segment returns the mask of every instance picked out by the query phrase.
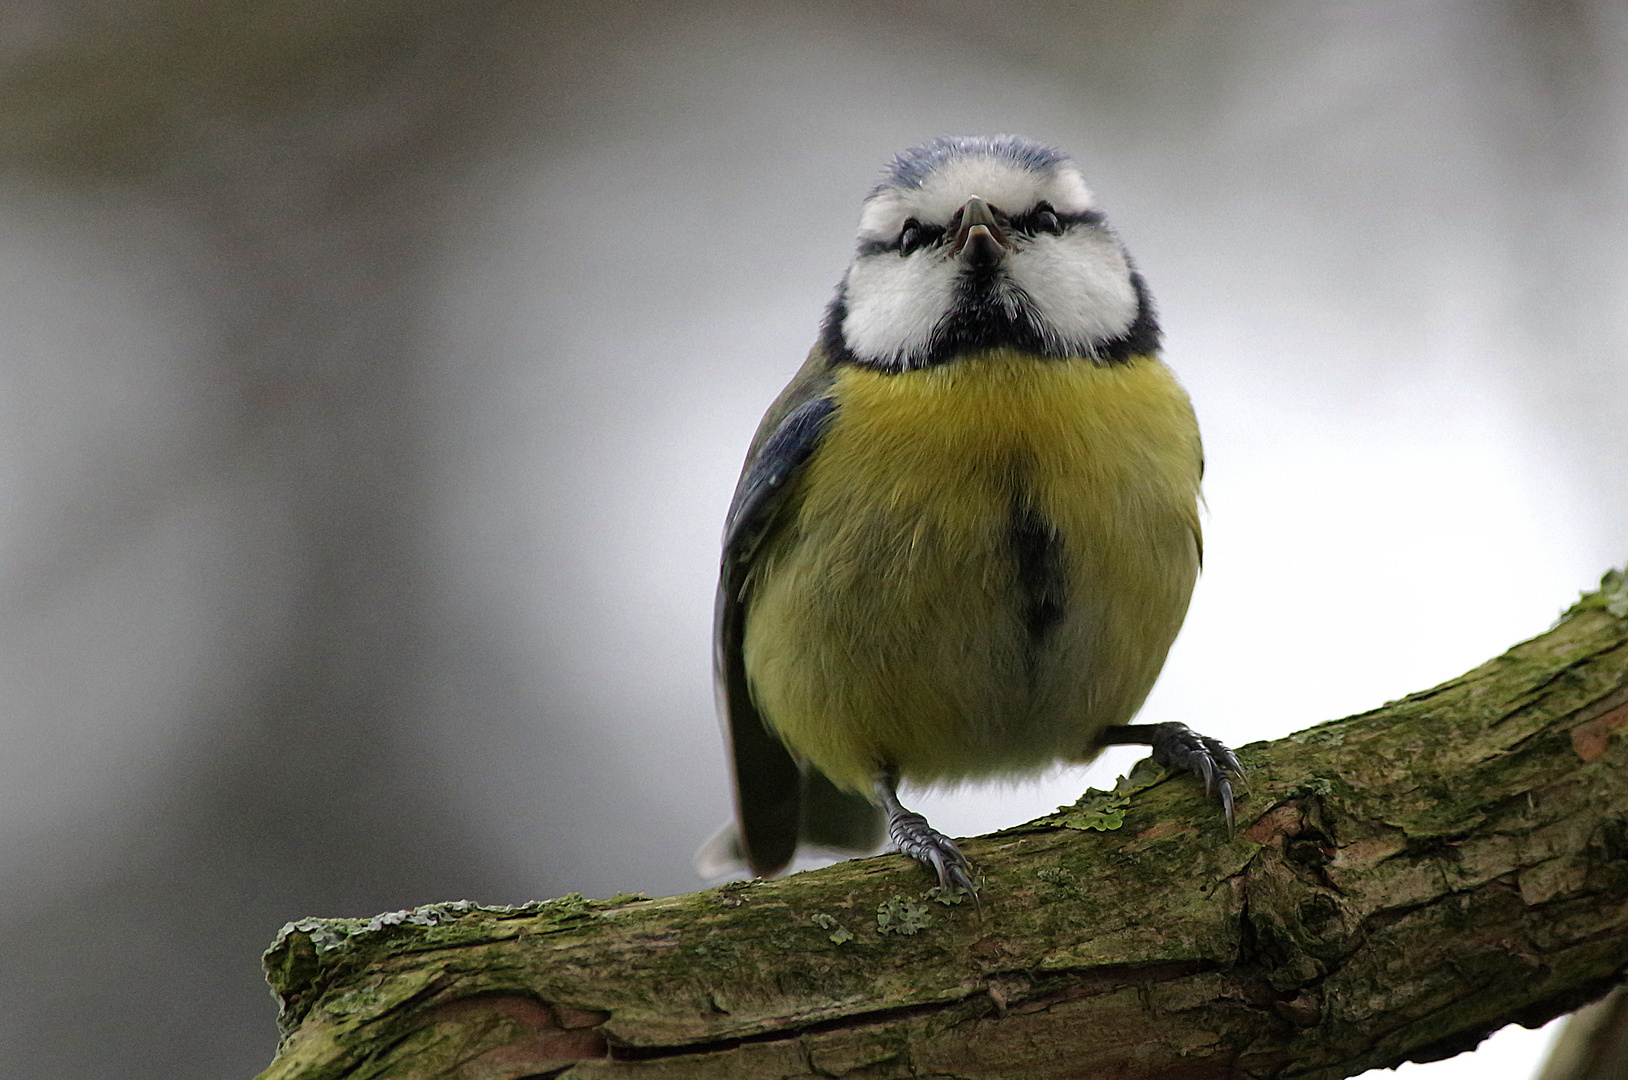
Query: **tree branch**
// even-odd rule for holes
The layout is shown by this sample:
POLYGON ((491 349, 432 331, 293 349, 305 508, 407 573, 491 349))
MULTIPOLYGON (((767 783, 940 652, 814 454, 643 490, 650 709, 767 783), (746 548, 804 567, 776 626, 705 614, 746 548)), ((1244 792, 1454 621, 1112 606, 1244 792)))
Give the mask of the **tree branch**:
POLYGON ((852 861, 778 881, 738 883, 678 898, 558 899, 510 910, 441 904, 371 920, 305 920, 284 929, 265 961, 283 1008, 284 1045, 262 1080, 455 1076, 483 1080, 553 1077, 865 1077, 1330 1078, 1460 1052, 1509 1021, 1536 1025, 1604 993, 1628 974, 1628 667, 1628 581, 1615 571, 1550 631, 1454 680, 1373 711, 1241 750, 1251 786, 1231 838, 1192 782, 1158 783, 1128 795, 1089 794, 1077 807, 964 845, 985 878, 983 910, 934 902, 921 871, 898 855, 852 861))

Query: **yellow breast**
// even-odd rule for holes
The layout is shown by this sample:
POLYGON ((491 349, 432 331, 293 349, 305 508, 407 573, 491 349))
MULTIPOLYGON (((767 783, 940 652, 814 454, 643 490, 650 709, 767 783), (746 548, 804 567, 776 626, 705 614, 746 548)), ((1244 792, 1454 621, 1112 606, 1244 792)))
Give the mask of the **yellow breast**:
POLYGON ((1196 425, 1186 396, 1166 367, 1152 356, 1108 366, 996 352, 923 370, 889 375, 852 367, 839 370, 833 392, 838 407, 754 569, 744 643, 746 667, 759 708, 788 744, 839 783, 863 791, 883 768, 920 782, 1010 773, 1091 757, 1101 727, 1128 721, 1150 689, 1183 617, 1197 568, 1200 453, 1196 425), (1012 523, 1019 510, 1035 515, 1054 535, 1062 601, 1058 622, 1039 631, 1025 620, 1012 523))

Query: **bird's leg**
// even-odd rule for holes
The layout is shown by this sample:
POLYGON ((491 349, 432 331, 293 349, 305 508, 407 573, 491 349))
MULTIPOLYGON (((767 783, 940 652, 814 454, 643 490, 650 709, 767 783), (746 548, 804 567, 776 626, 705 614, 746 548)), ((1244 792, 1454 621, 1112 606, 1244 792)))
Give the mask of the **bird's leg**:
POLYGON ((876 781, 877 799, 887 816, 888 833, 898 851, 910 857, 935 873, 941 886, 960 888, 976 898, 970 864, 953 840, 932 828, 923 816, 903 807, 896 796, 897 778, 892 775, 884 775, 876 781))
POLYGON ((1191 772, 1202 780, 1208 793, 1219 798, 1229 829, 1233 823, 1233 795, 1231 778, 1242 779, 1243 771, 1235 755, 1224 743, 1195 732, 1178 721, 1149 725, 1125 725, 1109 727, 1103 732, 1102 743, 1109 745, 1148 745, 1155 761, 1168 768, 1191 772))

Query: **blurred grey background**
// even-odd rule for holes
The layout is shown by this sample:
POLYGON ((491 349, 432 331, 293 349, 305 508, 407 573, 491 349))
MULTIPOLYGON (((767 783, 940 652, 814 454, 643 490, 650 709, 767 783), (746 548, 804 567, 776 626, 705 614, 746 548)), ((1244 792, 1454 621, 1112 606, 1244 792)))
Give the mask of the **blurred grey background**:
MULTIPOLYGON (((1440 681, 1538 631, 1628 549, 1628 12, 1621 3, 1011 2, 523 3, 494 0, 13 0, 0 10, 0 1074, 17 1077, 215 1078, 258 1072, 276 1041, 257 956, 286 919, 363 914, 464 897, 486 902, 696 888, 689 853, 729 811, 722 751, 712 713, 707 640, 719 524, 751 429, 802 356, 849 254, 859 201, 892 151, 942 133, 1020 132, 1073 150, 1150 281, 1207 437, 1207 575, 1147 717, 1183 719, 1236 743, 1270 737, 1440 681)), ((1131 752, 1039 783, 923 796, 940 828, 981 832, 1050 808, 1128 764, 1131 752)), ((1527 1076, 1544 1036, 1510 1031, 1493 1051, 1410 1070, 1425 1078, 1527 1076)))

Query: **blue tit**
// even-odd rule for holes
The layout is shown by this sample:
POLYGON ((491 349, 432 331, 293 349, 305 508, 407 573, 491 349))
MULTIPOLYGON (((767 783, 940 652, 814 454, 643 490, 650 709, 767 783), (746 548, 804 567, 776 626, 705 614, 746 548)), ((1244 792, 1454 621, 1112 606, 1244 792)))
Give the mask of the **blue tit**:
POLYGON ((1148 291, 1072 160, 1059 151, 1020 137, 943 138, 899 154, 862 206, 855 257, 828 307, 817 344, 756 431, 727 518, 715 614, 715 671, 734 767, 738 821, 701 850, 697 865, 715 871, 732 856, 763 877, 785 869, 800 843, 853 851, 876 850, 885 834, 948 885, 973 889, 972 869, 956 843, 900 804, 897 787, 1035 774, 1059 762, 1087 763, 1108 743, 1146 744, 1164 765, 1197 773, 1230 817, 1238 761, 1225 746, 1178 723, 1129 725, 1154 683, 1185 615, 1201 561, 1199 432, 1187 394, 1159 358, 1160 332, 1148 291))

